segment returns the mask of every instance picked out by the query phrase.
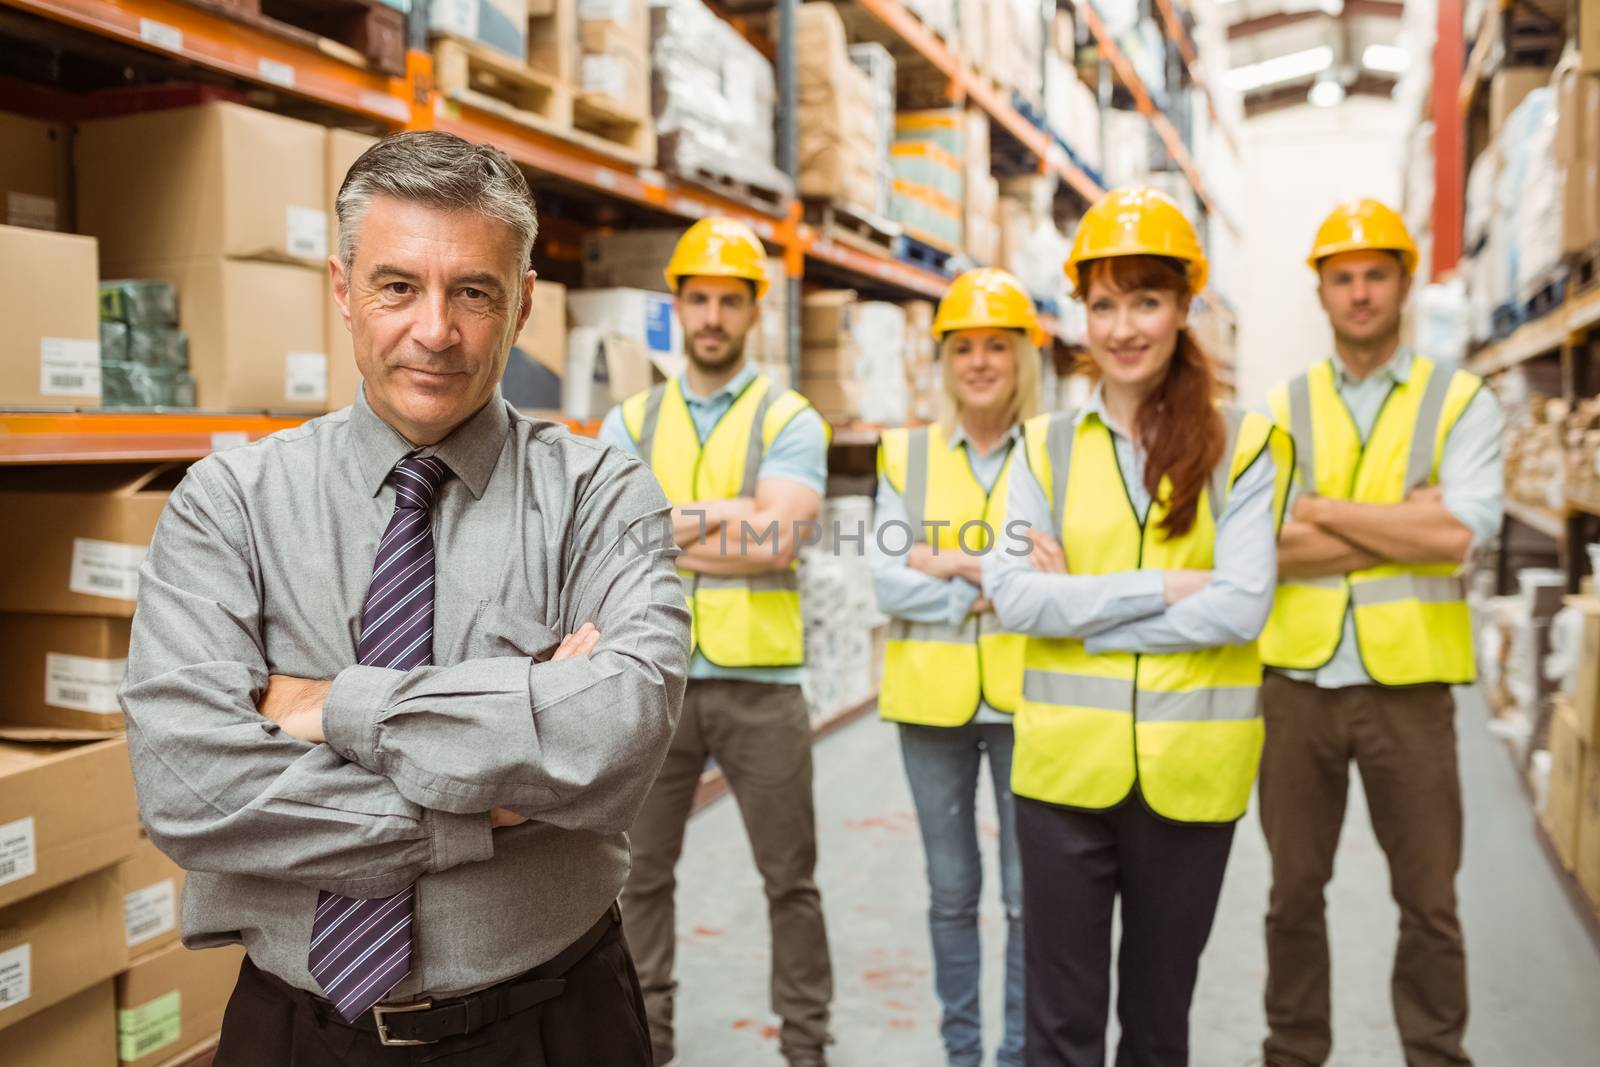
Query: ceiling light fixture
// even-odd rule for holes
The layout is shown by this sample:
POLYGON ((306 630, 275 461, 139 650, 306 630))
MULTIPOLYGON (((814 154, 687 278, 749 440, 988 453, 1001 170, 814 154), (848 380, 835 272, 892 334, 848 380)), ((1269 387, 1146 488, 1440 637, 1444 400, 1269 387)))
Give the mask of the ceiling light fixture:
POLYGON ((1410 56, 1406 49, 1394 45, 1374 44, 1369 46, 1363 51, 1361 64, 1368 69, 1379 72, 1397 74, 1404 73, 1410 65, 1410 56))
POLYGON ((1319 108, 1327 108, 1337 106, 1345 99, 1346 92, 1342 84, 1334 79, 1324 79, 1316 82, 1309 91, 1307 99, 1311 106, 1319 108))
POLYGON ((1321 73, 1333 64, 1333 49, 1327 45, 1314 48, 1278 56, 1259 62, 1231 69, 1224 76, 1224 82, 1229 88, 1241 93, 1248 92, 1273 84, 1321 73))

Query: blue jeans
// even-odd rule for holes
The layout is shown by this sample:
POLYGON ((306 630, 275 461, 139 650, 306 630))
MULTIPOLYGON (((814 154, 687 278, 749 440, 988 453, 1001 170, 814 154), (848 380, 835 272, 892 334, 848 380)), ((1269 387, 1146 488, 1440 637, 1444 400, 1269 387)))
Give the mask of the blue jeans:
POLYGON ((1016 840, 1013 797, 1010 788, 1013 736, 1010 724, 982 725, 971 723, 954 729, 901 724, 902 752, 924 845, 930 891, 929 922, 933 952, 936 993, 942 1005, 941 1031, 950 1067, 979 1067, 983 1061, 980 992, 981 955, 978 917, 983 875, 976 816, 976 799, 983 756, 987 752, 999 819, 1001 896, 1007 918, 1004 1035, 996 1058, 1000 1067, 1021 1067, 1025 1032, 1021 870, 1016 840))

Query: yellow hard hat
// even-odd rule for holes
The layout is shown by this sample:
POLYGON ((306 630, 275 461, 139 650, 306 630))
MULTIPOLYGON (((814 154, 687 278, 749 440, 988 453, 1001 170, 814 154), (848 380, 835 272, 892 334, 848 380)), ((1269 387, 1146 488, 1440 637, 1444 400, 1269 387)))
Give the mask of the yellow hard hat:
POLYGON ((1309 266, 1316 271, 1323 259, 1341 253, 1365 250, 1386 250, 1398 253, 1408 274, 1414 273, 1418 259, 1418 250, 1401 216, 1382 203, 1372 199, 1360 199, 1344 203, 1335 208, 1318 229, 1313 248, 1307 260, 1309 266))
POLYGON ((979 268, 962 273, 952 284, 939 304, 932 328, 935 337, 942 339, 948 333, 964 329, 994 328, 1026 330, 1034 345, 1042 344, 1046 336, 1037 316, 1033 302, 1017 279, 1006 271, 994 268, 979 268))
POLYGON ((1108 258, 1141 255, 1163 256, 1187 263, 1192 294, 1198 294, 1204 289, 1208 276, 1208 264, 1193 226, 1173 199, 1158 190, 1146 187, 1111 191, 1090 207, 1080 222, 1072 250, 1065 264, 1065 272, 1075 289, 1081 292, 1080 267, 1083 263, 1108 258))
POLYGON ((688 229, 679 241, 665 270, 665 278, 670 290, 676 294, 681 278, 700 276, 743 278, 755 283, 757 300, 765 295, 769 282, 766 267, 766 251, 760 240, 746 224, 732 218, 712 217, 700 220, 688 229))

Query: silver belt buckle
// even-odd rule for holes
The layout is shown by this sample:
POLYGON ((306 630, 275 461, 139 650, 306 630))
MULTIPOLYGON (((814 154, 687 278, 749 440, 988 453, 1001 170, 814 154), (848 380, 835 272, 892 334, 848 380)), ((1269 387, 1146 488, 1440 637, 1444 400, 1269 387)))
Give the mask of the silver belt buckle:
POLYGON ((430 999, 413 1003, 396 1005, 373 1005, 372 1011, 381 1044, 385 1046, 418 1046, 438 1043, 435 1041, 390 1038, 385 1021, 386 1017, 393 1014, 406 1014, 429 1010, 433 1007, 430 999))

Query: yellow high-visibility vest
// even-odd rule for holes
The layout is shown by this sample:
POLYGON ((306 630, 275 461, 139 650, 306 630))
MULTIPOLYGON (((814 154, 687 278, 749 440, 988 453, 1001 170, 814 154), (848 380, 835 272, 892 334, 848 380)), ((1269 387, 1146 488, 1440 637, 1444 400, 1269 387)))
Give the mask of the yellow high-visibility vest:
MULTIPOLYGON (((982 700, 1000 712, 1014 712, 1021 695, 1023 636, 998 629, 992 618, 972 613, 959 625, 891 620, 879 697, 880 716, 889 721, 950 728, 971 721, 982 700)), ((993 551, 1004 532, 1006 498, 1017 449, 1010 451, 991 490, 986 493, 972 470, 965 449, 952 449, 940 428, 936 425, 918 429, 885 431, 880 439, 879 470, 904 499, 914 540, 926 542, 931 523, 938 552, 993 551)))
MULTIPOLYGON (((1314 671, 1332 661, 1344 634, 1346 612, 1352 609, 1359 653, 1367 673, 1379 684, 1399 686, 1431 682, 1466 684, 1475 678, 1475 661, 1464 586, 1458 565, 1386 563, 1343 576, 1285 581, 1278 586, 1274 609, 1260 643, 1267 666, 1314 671)), ((1269 397, 1275 422, 1294 437, 1297 457, 1296 482, 1305 493, 1372 504, 1399 504, 1416 488, 1436 482, 1447 437, 1483 382, 1465 371, 1451 372, 1422 357, 1414 357, 1409 380, 1391 390, 1364 446, 1354 420, 1339 393, 1333 361, 1319 363, 1301 377, 1278 386, 1269 397)))
MULTIPOLYGON (((763 374, 752 378, 701 443, 678 378, 632 396, 621 405, 624 424, 640 455, 652 469, 669 501, 674 505, 755 495, 760 464, 766 449, 794 417, 811 406, 805 398, 792 390, 777 391, 763 374)), ((691 616, 691 647, 715 665, 729 668, 795 666, 804 663, 803 626, 795 564, 788 569, 745 576, 708 576, 680 570, 691 616)))
MULTIPOLYGON (((1262 668, 1255 642, 1174 654, 1088 653, 1079 639, 1029 637, 1026 643, 1022 700, 1014 725, 1013 791, 1021 796, 1080 809, 1104 810, 1122 803, 1137 786, 1150 808, 1163 817, 1182 822, 1225 823, 1244 814, 1265 738, 1257 700, 1262 668)), ((1264 417, 1224 407, 1229 444, 1202 495, 1193 527, 1183 537, 1169 538, 1159 528, 1171 486, 1165 481, 1141 523, 1126 492, 1109 428, 1093 413, 1077 424, 1071 413, 1037 417, 1025 425, 1028 460, 1050 502, 1055 534, 1065 548, 1074 574, 1106 574, 1136 570, 1213 569, 1216 522, 1238 478, 1266 454, 1277 464, 1275 516, 1281 515, 1292 463, 1292 443, 1264 417)))

